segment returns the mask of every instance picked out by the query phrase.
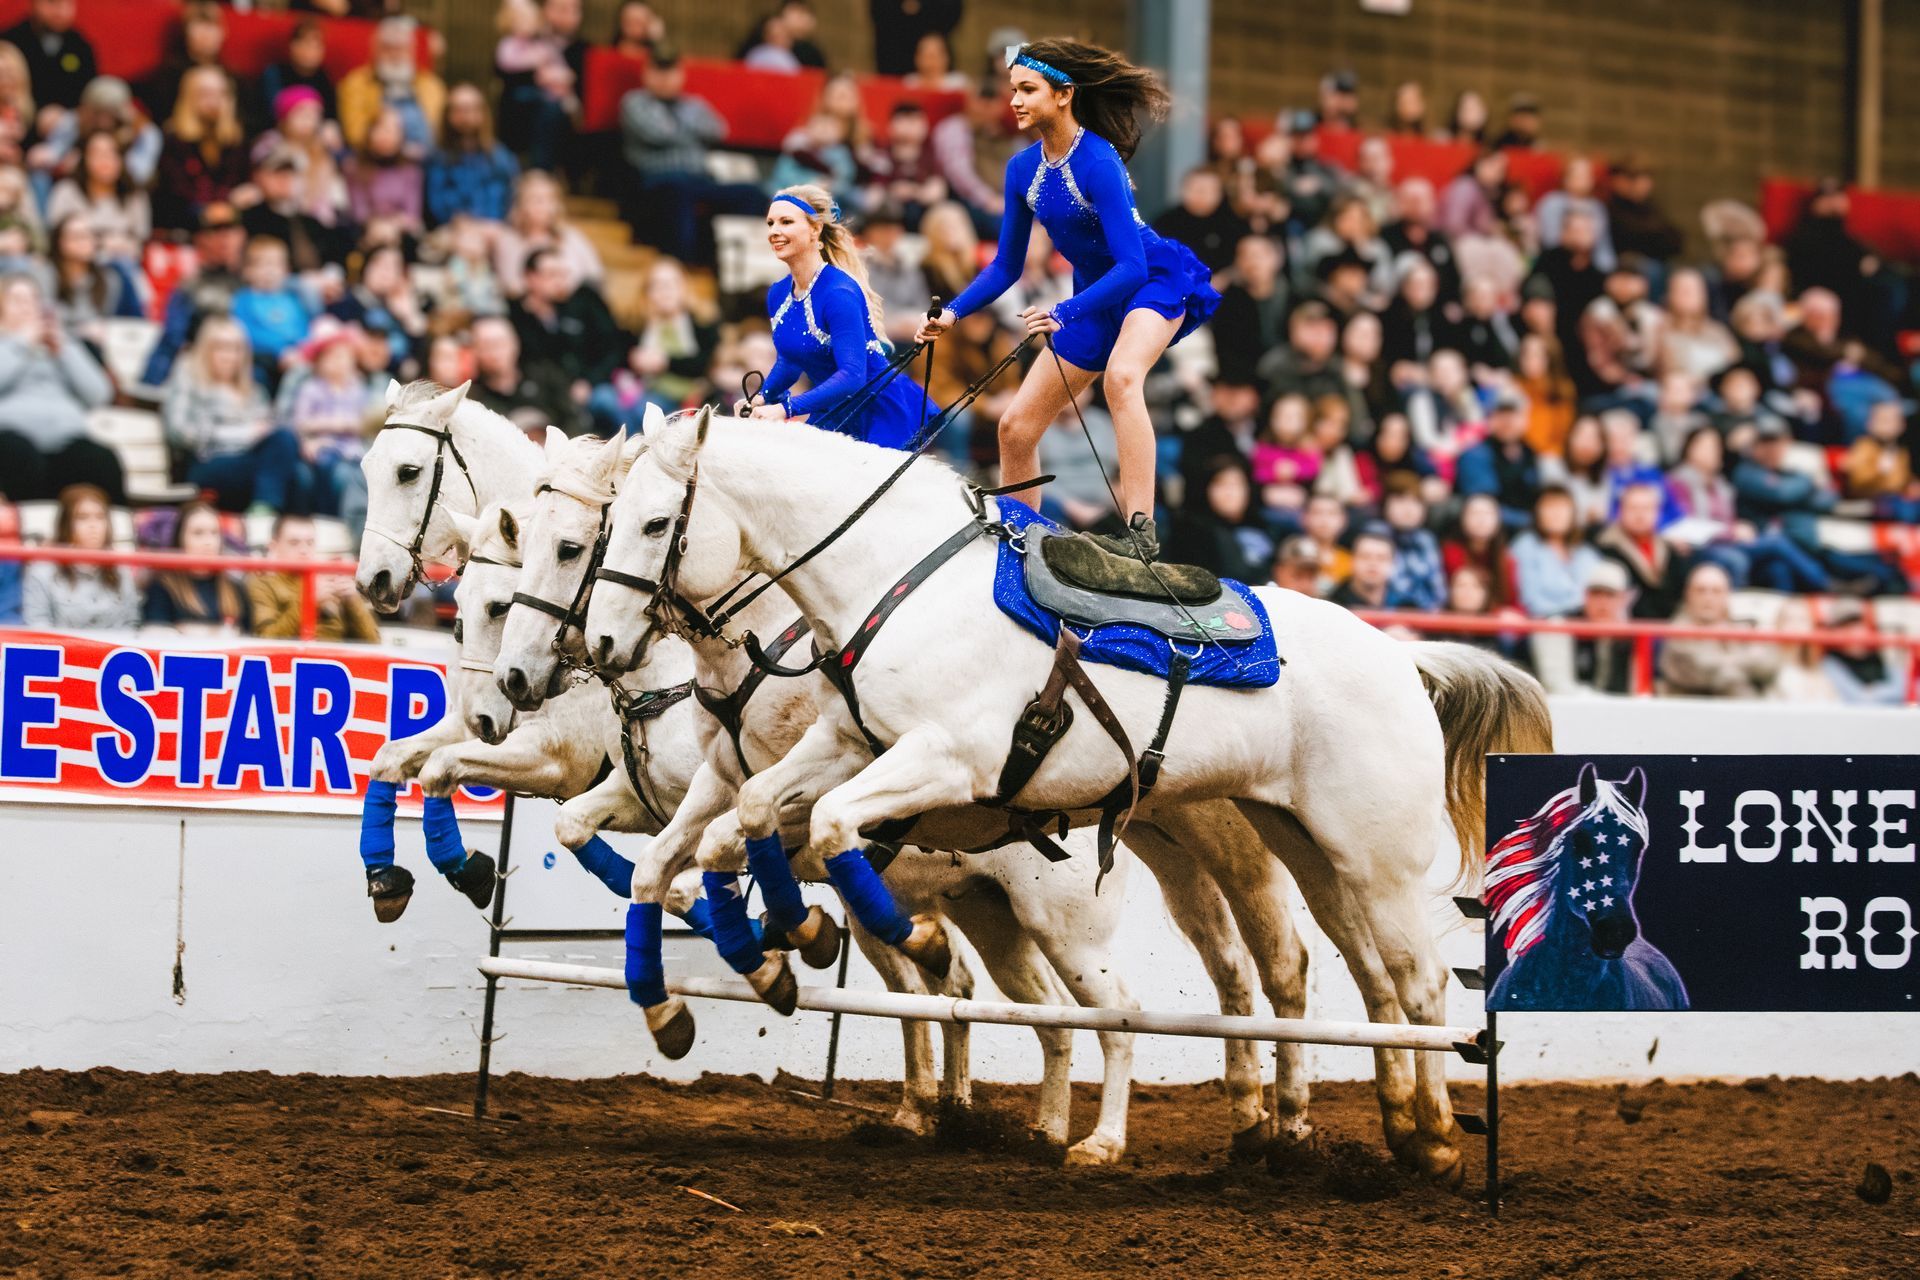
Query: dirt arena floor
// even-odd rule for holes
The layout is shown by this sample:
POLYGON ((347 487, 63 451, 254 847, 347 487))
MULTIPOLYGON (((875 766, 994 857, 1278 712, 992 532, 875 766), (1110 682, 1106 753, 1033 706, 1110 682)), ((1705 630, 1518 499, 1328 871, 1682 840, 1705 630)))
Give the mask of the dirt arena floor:
MULTIPOLYGON (((803 1082, 710 1077, 686 1086, 639 1078, 573 1083, 510 1076, 496 1083, 494 1123, 437 1112, 470 1106, 470 1080, 148 1075, 101 1071, 0 1076, 0 1275, 30 1277, 233 1275, 356 1276, 1043 1277, 1068 1274, 1331 1277, 1912 1277, 1920 1274, 1920 1080, 1518 1088, 1507 1090, 1507 1210, 1494 1224, 1472 1197, 1410 1182, 1377 1155, 1377 1118, 1363 1086, 1317 1089, 1318 1149, 1278 1170, 1224 1158, 1224 1109, 1216 1087, 1140 1087, 1134 1096, 1132 1153, 1113 1170, 1067 1170, 1023 1138, 1029 1090, 981 1087, 975 1116, 930 1139, 905 1139, 867 1111, 795 1097, 803 1082)), ((843 1085, 841 1099, 890 1106, 889 1086, 843 1085)), ((1092 1091, 1076 1096, 1076 1134, 1091 1125, 1092 1091)), ((1470 1180, 1480 1178, 1480 1143, 1472 1139, 1470 1180)))

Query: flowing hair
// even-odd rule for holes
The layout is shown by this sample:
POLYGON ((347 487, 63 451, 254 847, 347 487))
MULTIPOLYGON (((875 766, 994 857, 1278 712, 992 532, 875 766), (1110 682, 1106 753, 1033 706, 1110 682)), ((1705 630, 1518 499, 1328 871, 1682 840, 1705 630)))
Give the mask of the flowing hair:
POLYGON ((1062 39, 1043 39, 1024 45, 1024 53, 1066 74, 1072 81, 1071 107, 1075 121, 1109 142, 1124 160, 1131 159, 1141 139, 1141 114, 1156 122, 1166 120, 1172 98, 1154 71, 1131 64, 1124 56, 1100 47, 1062 39))
POLYGON ((875 337, 884 342, 886 333, 883 304, 870 282, 866 266, 855 247, 852 234, 837 217, 837 207, 831 193, 817 184, 801 184, 784 188, 775 196, 791 196, 807 204, 811 211, 810 220, 819 230, 822 255, 825 261, 839 268, 855 280, 866 299, 875 337))

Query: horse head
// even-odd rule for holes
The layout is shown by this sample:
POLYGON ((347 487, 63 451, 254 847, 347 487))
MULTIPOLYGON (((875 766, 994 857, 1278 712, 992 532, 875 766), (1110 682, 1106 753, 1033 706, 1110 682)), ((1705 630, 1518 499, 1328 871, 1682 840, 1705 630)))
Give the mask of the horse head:
POLYGON ((570 667, 584 664, 581 630, 617 487, 643 446, 642 436, 567 440, 551 430, 547 438, 547 462, 522 528, 520 580, 506 621, 495 670, 499 690, 520 710, 532 710, 562 690, 570 667))
POLYGON ((1644 809, 1646 778, 1638 767, 1617 783, 1600 779, 1593 764, 1582 766, 1577 783, 1578 816, 1563 830, 1556 879, 1558 911, 1585 929, 1593 954, 1605 960, 1618 960, 1640 932, 1631 901, 1649 838, 1644 809))
POLYGON ((515 512, 502 504, 486 507, 477 518, 450 511, 449 517, 472 552, 454 595, 457 610, 456 637, 461 646, 455 702, 463 711, 467 732, 490 744, 498 744, 514 726, 515 710, 498 689, 493 676, 505 621, 520 577, 520 541, 523 522, 515 512))
POLYGON ((451 443, 452 422, 465 401, 470 382, 449 390, 425 381, 404 385, 391 380, 386 393, 386 419, 360 462, 368 490, 367 515, 355 580, 357 589, 378 612, 391 613, 398 609, 417 583, 423 563, 458 563, 466 545, 448 516, 448 496, 472 509, 474 494, 462 460, 451 443))
POLYGON ((694 418, 659 422, 648 433, 649 448, 632 467, 614 502, 602 578, 587 611, 587 648, 597 669, 607 673, 631 671, 640 666, 664 611, 655 606, 674 591, 687 600, 704 601, 719 595, 738 577, 742 540, 740 524, 714 495, 699 497, 698 462, 710 430, 713 411, 705 407, 694 418))

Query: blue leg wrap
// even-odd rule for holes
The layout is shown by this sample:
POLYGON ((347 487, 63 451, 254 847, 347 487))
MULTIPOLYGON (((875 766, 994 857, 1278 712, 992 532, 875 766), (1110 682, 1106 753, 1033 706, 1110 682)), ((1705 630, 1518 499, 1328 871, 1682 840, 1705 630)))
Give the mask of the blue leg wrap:
POLYGON ((745 974, 753 972, 764 963, 764 957, 747 916, 745 900, 738 887, 738 877, 730 873, 703 872, 702 879, 711 919, 714 942, 720 954, 735 972, 745 974))
MULTIPOLYGON (((696 898, 686 912, 677 917, 694 933, 710 941, 714 938, 710 907, 706 898, 696 898)), ((749 924, 757 945, 762 940, 763 928, 759 920, 750 920, 749 924)))
POLYGON ((750 838, 746 841, 747 866, 755 879, 774 925, 781 930, 793 929, 805 921, 808 912, 798 884, 793 875, 788 856, 777 832, 766 837, 750 838))
POLYGON ((467 858, 451 797, 429 797, 424 800, 423 824, 428 856, 435 868, 443 874, 450 874, 457 871, 465 864, 467 858))
POLYGON ((393 865, 395 847, 394 830, 398 788, 396 783, 370 780, 363 804, 360 850, 366 869, 370 871, 393 865))
POLYGON ((612 893, 623 899, 631 899, 631 884, 634 867, 632 863, 619 854, 599 836, 595 835, 579 848, 572 851, 574 857, 584 869, 601 881, 612 893))
POLYGON ((890 892, 861 850, 849 850, 826 860, 826 868, 832 882, 841 894, 853 914, 868 931, 890 945, 898 946, 911 934, 912 922, 899 911, 890 892))
POLYGON ((625 980, 631 1001, 644 1008, 662 1004, 669 998, 665 984, 662 948, 662 906, 651 903, 634 903, 629 905, 625 927, 625 980))

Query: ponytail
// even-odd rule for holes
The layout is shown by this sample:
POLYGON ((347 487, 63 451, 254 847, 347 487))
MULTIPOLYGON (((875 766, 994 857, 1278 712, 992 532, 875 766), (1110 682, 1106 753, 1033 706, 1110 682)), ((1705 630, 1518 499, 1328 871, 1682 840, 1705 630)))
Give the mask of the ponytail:
POLYGON ((776 197, 791 197, 803 202, 811 209, 811 221, 819 228, 822 256, 825 261, 849 275, 859 286, 867 302, 870 320, 876 337, 884 343, 887 339, 883 303, 871 284, 865 263, 855 248, 852 233, 839 219, 837 204, 827 190, 814 183, 787 187, 776 193, 776 197))

